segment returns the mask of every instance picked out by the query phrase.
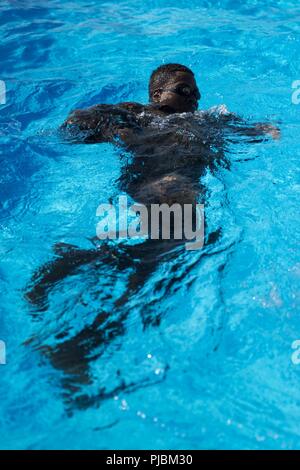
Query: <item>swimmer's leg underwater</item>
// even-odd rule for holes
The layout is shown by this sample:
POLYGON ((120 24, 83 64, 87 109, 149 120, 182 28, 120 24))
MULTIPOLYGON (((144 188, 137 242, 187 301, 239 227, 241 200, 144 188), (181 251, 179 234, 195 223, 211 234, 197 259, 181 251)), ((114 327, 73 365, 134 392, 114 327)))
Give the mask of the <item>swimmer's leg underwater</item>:
MULTIPOLYGON (((134 246, 127 246, 127 252, 119 247, 110 247, 111 252, 104 242, 102 249, 82 250, 71 245, 60 244, 55 246, 56 258, 51 262, 47 263, 34 275, 33 279, 40 279, 26 294, 40 311, 46 308, 46 299, 49 291, 66 277, 76 272, 80 267, 88 265, 93 269, 100 269, 99 273, 101 277, 101 265, 109 263, 121 270, 130 267, 126 289, 123 295, 114 302, 113 312, 108 312, 101 308, 93 321, 72 337, 51 346, 41 343, 38 337, 32 338, 26 342, 42 353, 56 369, 63 371, 64 375, 62 379, 64 398, 66 405, 70 410, 74 405, 78 408, 85 408, 93 404, 93 400, 100 400, 105 397, 100 390, 96 398, 81 394, 81 386, 92 383, 92 378, 90 374, 90 363, 99 358, 112 342, 126 333, 126 320, 130 314, 130 299, 140 291, 157 268, 160 263, 168 262, 170 254, 170 248, 184 248, 182 243, 171 245, 169 241, 148 240, 142 244, 134 246)), ((148 306, 141 309, 141 320, 145 328, 160 325, 161 313, 148 306)), ((212 245, 219 239, 221 234, 219 230, 210 234, 205 245, 212 245)), ((171 279, 166 279, 166 292, 176 281, 176 275, 171 279)))
POLYGON ((62 243, 56 243, 53 248, 55 257, 36 271, 32 277, 25 295, 27 301, 40 310, 47 308, 47 298, 50 290, 61 281, 75 272, 81 267, 85 265, 91 264, 97 261, 101 261, 106 264, 113 263, 119 265, 121 270, 124 265, 124 261, 128 265, 130 261, 124 252, 118 252, 117 254, 113 248, 104 243, 99 247, 92 249, 81 249, 73 245, 62 243))
MULTIPOLYGON (((59 341, 54 345, 46 345, 36 334, 25 343, 40 351, 56 369, 63 371, 62 383, 65 402, 68 408, 75 406, 80 408, 84 408, 92 404, 93 399, 101 400, 101 392, 95 398, 80 394, 81 386, 92 382, 90 371, 91 362, 99 358, 113 341, 126 333, 126 320, 131 311, 129 304, 130 298, 141 289, 155 270, 168 247, 156 241, 149 240, 139 246, 126 247, 127 251, 119 247, 110 247, 110 251, 104 242, 100 249, 82 250, 71 245, 56 245, 55 250, 56 255, 55 259, 45 264, 33 277, 33 284, 26 294, 27 299, 41 312, 47 308, 47 296, 51 289, 85 265, 94 270, 98 269, 101 278, 101 265, 109 263, 118 270, 129 269, 127 284, 124 294, 116 300, 111 311, 100 309, 91 323, 85 325, 81 331, 63 341, 59 341)), ((157 324, 153 316, 151 323, 157 324)))
POLYGON ((47 308, 47 301, 48 293, 60 282, 69 276, 77 272, 81 267, 99 262, 116 266, 120 271, 131 266, 138 266, 144 262, 145 266, 150 266, 149 258, 155 258, 155 251, 163 255, 162 245, 150 240, 140 246, 130 247, 111 246, 105 243, 96 248, 90 249, 81 249, 73 245, 62 243, 58 243, 54 245, 53 250, 55 255, 54 259, 50 260, 37 270, 32 277, 25 293, 25 297, 27 301, 41 311, 47 308), (151 249, 147 257, 147 249, 151 249))
MULTIPOLYGON (((62 243, 58 243, 54 245, 53 250, 56 257, 46 263, 35 272, 28 285, 24 296, 29 303, 39 311, 44 311, 47 307, 47 303, 48 293, 60 282, 69 276, 77 272, 82 267, 88 265, 93 265, 98 263, 109 264, 116 267, 121 271, 129 267, 134 267, 136 272, 133 277, 137 279, 141 277, 144 281, 156 268, 159 262, 163 260, 163 255, 167 253, 175 244, 171 244, 167 241, 155 240, 147 240, 146 242, 133 246, 115 246, 104 243, 97 247, 92 249, 80 249, 74 245, 62 243)), ((205 242, 205 246, 216 242, 220 237, 221 233, 220 228, 214 232, 210 233, 205 242)), ((129 290, 132 291, 133 280, 131 280, 129 290)), ((177 245, 184 244, 180 240, 177 245)), ((122 303, 119 299, 118 306, 122 303)), ((122 295, 123 301, 126 296, 122 295)))

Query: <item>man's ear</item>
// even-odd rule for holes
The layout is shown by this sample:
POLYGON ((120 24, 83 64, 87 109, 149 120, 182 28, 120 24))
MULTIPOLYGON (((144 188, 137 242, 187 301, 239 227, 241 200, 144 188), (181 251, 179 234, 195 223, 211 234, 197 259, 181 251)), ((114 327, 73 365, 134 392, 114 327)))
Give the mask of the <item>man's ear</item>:
POLYGON ((152 95, 152 98, 153 102, 157 102, 156 103, 160 101, 160 96, 161 98, 162 90, 160 89, 158 89, 154 91, 152 95))

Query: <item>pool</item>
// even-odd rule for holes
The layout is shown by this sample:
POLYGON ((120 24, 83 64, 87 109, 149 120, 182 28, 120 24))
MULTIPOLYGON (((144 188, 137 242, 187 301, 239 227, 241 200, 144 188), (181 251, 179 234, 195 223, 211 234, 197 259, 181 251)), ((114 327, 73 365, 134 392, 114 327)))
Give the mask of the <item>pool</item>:
POLYGON ((300 366, 295 354, 300 333, 299 180, 299 106, 296 94, 299 79, 300 9, 297 0, 228 0, 223 2, 150 0, 144 4, 135 0, 114 1, 2 0, 0 8, 2 30, 0 79, 4 85, 0 108, 0 255, 0 334, 2 357, 0 368, 0 448, 7 449, 285 449, 300 448, 300 366), (250 144, 242 141, 227 147, 230 168, 220 167, 216 174, 207 173, 204 178, 209 194, 206 211, 211 227, 221 228, 222 236, 207 250, 174 256, 157 267, 127 302, 116 308, 117 299, 123 294, 130 273, 103 266, 96 270, 86 268, 58 284, 51 294, 48 309, 32 310, 24 298, 24 290, 35 270, 53 257, 53 246, 59 242, 87 248, 95 232, 97 205, 112 196, 121 169, 118 149, 108 144, 70 146, 60 140, 56 131, 71 109, 130 100, 146 102, 148 77, 155 67, 166 62, 182 62, 195 72, 202 94, 201 109, 223 104, 230 110, 252 121, 280 122, 281 139, 250 144), (69 373, 57 365, 57 355, 50 360, 47 350, 56 351, 65 341, 79 370, 69 373), (94 322, 100 313, 108 318, 107 327, 95 336, 94 322), (87 332, 84 350, 74 340, 87 332))

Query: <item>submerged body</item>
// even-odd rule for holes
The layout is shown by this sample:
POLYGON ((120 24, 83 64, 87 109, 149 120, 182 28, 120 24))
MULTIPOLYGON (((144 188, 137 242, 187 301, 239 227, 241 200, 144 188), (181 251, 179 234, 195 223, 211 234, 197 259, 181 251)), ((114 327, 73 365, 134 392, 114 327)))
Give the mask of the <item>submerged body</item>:
POLYGON ((118 182, 120 191, 124 191, 137 202, 145 204, 155 203, 180 204, 195 202, 199 196, 200 178, 207 169, 214 170, 219 164, 230 166, 225 156, 226 136, 236 133, 254 137, 263 137, 269 127, 257 124, 249 125, 235 115, 228 112, 225 106, 216 107, 211 110, 179 113, 169 106, 163 105, 143 105, 136 103, 121 103, 117 105, 99 105, 83 110, 74 110, 62 127, 65 134, 72 142, 92 143, 109 142, 117 144, 123 150, 121 175, 118 182))
MULTIPOLYGON (((152 76, 150 83, 151 104, 147 105, 135 103, 122 103, 115 105, 97 105, 87 109, 73 111, 61 128, 64 138, 71 143, 95 144, 108 141, 120 147, 121 173, 116 183, 119 191, 127 194, 136 202, 148 206, 152 204, 188 204, 205 203, 206 193, 201 177, 208 171, 215 172, 220 165, 229 169, 231 164, 226 155, 226 145, 236 134, 248 136, 250 141, 261 141, 268 134, 278 138, 278 130, 268 124, 248 124, 222 107, 206 111, 196 111, 200 94, 191 71, 178 70, 178 64, 170 64, 167 77, 162 83, 161 77, 152 76)), ((59 243, 54 247, 54 258, 39 269, 33 276, 25 297, 40 311, 47 308, 48 294, 54 286, 86 265, 91 269, 100 269, 100 277, 104 265, 109 265, 121 272, 129 271, 126 291, 115 301, 114 308, 118 315, 118 321, 110 320, 110 315, 100 309, 99 315, 78 334, 59 343, 56 348, 48 348, 42 345, 42 350, 50 357, 52 364, 71 376, 63 382, 71 397, 75 384, 90 383, 89 366, 93 351, 101 345, 105 348, 115 337, 124 333, 126 319, 129 313, 127 308, 128 302, 142 287, 153 274, 161 262, 168 262, 169 253, 174 247, 174 240, 147 240, 136 245, 109 245, 98 241, 92 249, 88 250, 65 244, 59 243)), ((149 316, 142 312, 144 325, 160 323, 160 311, 156 311, 149 316)), ((213 244, 220 237, 220 229, 206 235, 205 245, 213 244)), ((77 406, 89 406, 93 401, 77 402, 77 406)), ((176 261, 173 256, 173 272, 176 273, 176 261)), ((177 240, 177 245, 183 246, 184 240, 177 240)), ((170 282, 176 282, 176 274, 170 282)))

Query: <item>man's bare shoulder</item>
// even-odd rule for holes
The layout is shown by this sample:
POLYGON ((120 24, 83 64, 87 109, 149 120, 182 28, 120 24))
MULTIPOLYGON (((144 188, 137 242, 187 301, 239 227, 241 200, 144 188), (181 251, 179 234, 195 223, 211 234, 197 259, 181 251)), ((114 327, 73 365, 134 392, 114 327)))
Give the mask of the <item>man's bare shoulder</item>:
POLYGON ((115 106, 121 107, 119 108, 125 109, 132 112, 137 113, 142 112, 146 107, 147 109, 147 105, 144 105, 140 103, 134 102, 122 102, 115 106))
POLYGON ((133 130, 139 128, 139 122, 137 116, 142 113, 146 106, 135 102, 123 102, 116 104, 99 104, 83 109, 76 109, 71 112, 61 127, 61 130, 71 136, 87 143, 94 142, 105 142, 113 141, 118 136, 123 136, 125 129, 129 129, 133 130), (88 132, 83 136, 81 132, 88 132))
POLYGON ((98 121, 99 118, 106 116, 110 116, 112 117, 116 115, 125 115, 129 113, 136 114, 141 113, 146 107, 146 106, 136 102, 122 102, 115 104, 98 104, 87 108, 81 109, 80 108, 72 110, 69 115, 66 122, 68 124, 83 122, 87 120, 91 122, 98 121))
POLYGON ((135 113, 139 113, 143 111, 143 110, 147 108, 147 105, 144 105, 140 103, 134 102, 120 102, 122 103, 112 104, 98 104, 88 108, 84 110, 75 110, 78 111, 86 111, 92 113, 111 112, 114 114, 115 112, 119 112, 123 110, 129 112, 135 113))

